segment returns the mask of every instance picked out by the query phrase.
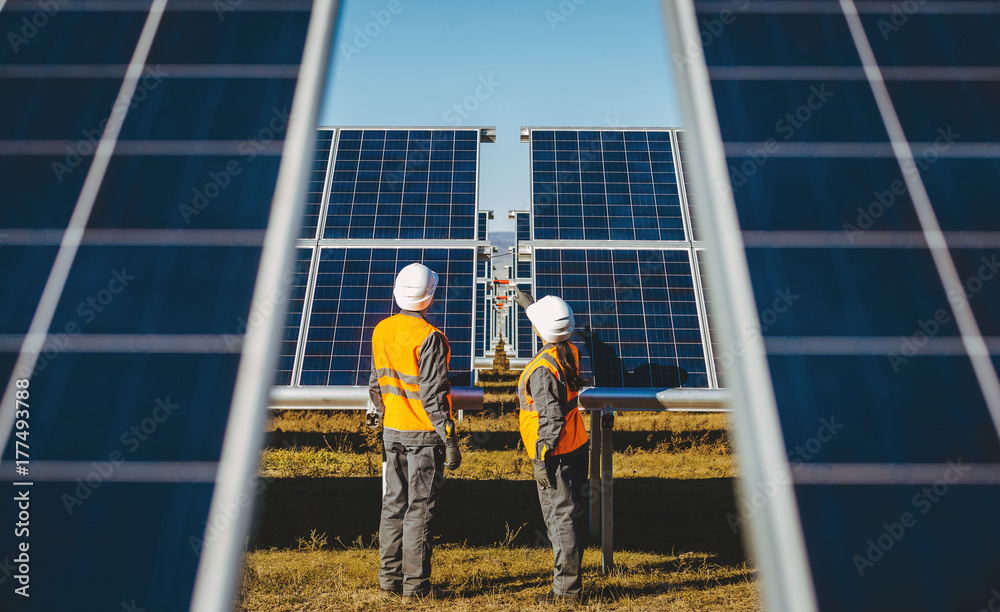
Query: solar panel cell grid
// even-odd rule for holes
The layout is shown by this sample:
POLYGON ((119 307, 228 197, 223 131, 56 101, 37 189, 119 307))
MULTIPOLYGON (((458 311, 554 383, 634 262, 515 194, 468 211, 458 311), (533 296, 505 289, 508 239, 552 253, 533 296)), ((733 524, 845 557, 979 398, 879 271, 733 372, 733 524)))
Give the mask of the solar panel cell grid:
POLYGON ((291 272, 290 287, 288 296, 286 321, 279 351, 279 358, 274 385, 290 385, 293 380, 294 363, 296 356, 306 296, 313 249, 298 248, 291 272))
POLYGON ((475 300, 477 315, 477 323, 475 333, 475 356, 480 357, 485 356, 488 350, 489 336, 489 309, 485 307, 485 298, 486 292, 484 283, 476 283, 476 289, 475 300))
MULTIPOLYGON (((531 358, 535 353, 533 344, 535 336, 532 326, 525 313, 523 308, 517 307, 513 309, 516 311, 517 325, 517 349, 516 356, 519 358, 531 358)), ((532 294, 532 285, 529 283, 517 283, 518 288, 527 293, 532 294)))
POLYGON ((535 251, 535 285, 538 298, 551 294, 562 296, 574 310, 578 333, 585 341, 585 350, 581 351, 581 369, 594 377, 595 385, 615 387, 708 387, 708 381, 688 251, 571 249, 539 249, 535 251))
POLYGON ((343 130, 338 140, 330 199, 324 234, 324 238, 379 239, 474 239, 476 224, 476 178, 478 159, 478 131, 471 130, 343 130))
POLYGON ((302 231, 299 238, 312 239, 316 236, 324 193, 330 154, 334 134, 334 130, 318 130, 307 194, 302 231))
MULTIPOLYGON (((242 155, 168 155, 116 155, 111 160, 88 224, 89 228, 130 229, 240 229, 261 230, 266 228, 271 207, 273 184, 280 162, 279 156, 258 156, 251 160, 242 155)), ((68 181, 86 172, 85 168, 66 175, 68 181)))
POLYGON ((527 241, 531 240, 531 232, 530 215, 525 212, 516 213, 516 241, 527 241))
POLYGON ((488 230, 487 231, 488 217, 488 213, 484 212, 479 212, 478 215, 477 240, 483 241, 487 240, 488 230))
MULTIPOLYGON (((927 3, 900 22, 896 4, 867 2, 761 3, 750 7, 704 50, 739 220, 749 247, 746 252, 784 442, 791 455, 796 496, 817 602, 821 610, 981 609, 992 599, 997 567, 983 542, 994 536, 994 520, 980 510, 995 504, 996 488, 973 485, 975 479, 945 472, 949 465, 979 463, 983 473, 1000 463, 1000 440, 989 402, 995 403, 997 358, 972 349, 983 333, 986 350, 996 352, 998 296, 989 279, 997 268, 985 243, 994 244, 1000 223, 994 200, 1000 127, 995 112, 1000 41, 995 34, 999 13, 994 3, 927 3), (933 233, 939 223, 951 248, 933 253, 925 246, 922 231, 933 233), (945 496, 909 480, 916 473, 941 467, 926 485, 951 483, 945 496), (816 447, 817 426, 834 422, 834 437, 816 447), (868 81, 876 66, 861 67, 870 47, 883 80, 868 81), (896 116, 907 143, 888 141, 896 116), (892 538, 892 528, 909 515, 904 538, 892 538), (880 109, 874 97, 883 87, 888 96, 880 109), (865 486, 835 483, 864 478, 865 486)), ((718 5, 698 3, 700 20, 718 17, 718 5)))
POLYGON ((733 356, 720 348, 716 334, 717 327, 716 316, 707 285, 706 270, 704 259, 704 251, 698 250, 696 254, 698 260, 701 284, 708 329, 707 331, 711 346, 717 383, 718 387, 725 388, 726 384, 724 378, 724 364, 728 365, 733 356))
POLYGON ((531 139, 534 236, 536 240, 560 239, 579 240, 684 240, 685 236, 680 209, 676 175, 673 163, 669 132, 611 131, 533 130, 531 139))
MULTIPOLYGON (((50 528, 45 537, 31 539, 32 571, 43 583, 31 591, 32 609, 118 609, 124 600, 157 609, 188 609, 202 552, 189 539, 203 537, 240 361, 240 351, 261 255, 257 242, 266 227, 310 10, 234 11, 221 20, 215 10, 182 11, 185 4, 144 2, 58 3, 57 15, 48 14, 47 4, 9 2, 0 13, 0 31, 16 34, 33 21, 48 18, 27 41, 9 36, 0 50, 0 88, 10 94, 0 98, 0 180, 5 186, 0 215, 0 281, 19 296, 7 301, 0 318, 7 349, 20 343, 30 382, 33 520, 50 528), (49 295, 58 304, 50 322, 39 302, 46 279, 61 277, 51 264, 75 207, 87 212, 88 195, 80 191, 88 174, 98 193, 78 250, 66 239, 64 253, 72 256, 65 285, 53 280, 49 295), (115 120, 125 117, 107 172, 91 162, 100 139, 113 144, 115 120), (36 360, 23 339, 33 315, 50 334, 36 360), (67 508, 65 496, 96 469, 105 482, 67 508), (134 57, 142 73, 130 98, 115 102, 120 92, 131 93, 125 73, 134 57), (151 38, 151 50, 138 45, 144 27, 151 38), (45 236, 20 231, 41 228, 57 230, 45 236), (118 456, 127 465, 102 472, 118 456), (142 233, 133 229, 184 231, 142 233)), ((7 387, 17 356, 0 354, 0 372, 7 387)), ((6 443, 2 458, 13 476, 14 444, 6 443)), ((0 539, 3 550, 16 550, 14 534, 5 530, 0 539)), ((12 422, 7 401, 0 408, 6 430, 12 422)), ((1 608, 14 597, 13 589, 3 590, 1 608)))
POLYGON ((440 275, 435 301, 428 312, 428 320, 442 330, 449 339, 452 356, 450 366, 452 382, 456 385, 469 384, 471 367, 474 249, 404 249, 322 248, 320 257, 300 381, 301 385, 367 385, 370 369, 370 342, 372 330, 379 321, 399 311, 391 295, 396 273, 411 262, 422 262, 440 275))

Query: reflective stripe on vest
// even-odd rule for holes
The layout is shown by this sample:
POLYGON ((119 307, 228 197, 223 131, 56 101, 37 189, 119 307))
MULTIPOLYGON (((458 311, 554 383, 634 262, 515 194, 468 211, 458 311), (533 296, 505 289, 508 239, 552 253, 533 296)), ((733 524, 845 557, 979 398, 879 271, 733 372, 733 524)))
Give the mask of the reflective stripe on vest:
MULTIPOLYGON (((372 335, 373 362, 385 407, 384 427, 401 431, 434 431, 433 427, 421 401, 418 368, 420 347, 432 333, 441 331, 423 319, 400 313, 386 319, 377 325, 372 335)), ((450 347, 446 338, 447 358, 450 362, 450 347)), ((448 400, 449 419, 451 411, 451 399, 449 394, 448 400)))
MULTIPOLYGON (((534 460, 537 454, 538 426, 539 415, 532 398, 527 392, 527 381, 536 368, 545 367, 555 376, 560 388, 560 401, 564 416, 564 425, 555 447, 548 452, 552 454, 564 454, 575 450, 587 442, 588 438, 583 419, 577 409, 578 393, 569 389, 563 372, 556 355, 556 347, 552 346, 538 354, 523 371, 518 381, 518 395, 520 402, 519 420, 522 439, 529 457, 534 460)), ((574 358, 579 365, 578 349, 570 343, 574 358)))

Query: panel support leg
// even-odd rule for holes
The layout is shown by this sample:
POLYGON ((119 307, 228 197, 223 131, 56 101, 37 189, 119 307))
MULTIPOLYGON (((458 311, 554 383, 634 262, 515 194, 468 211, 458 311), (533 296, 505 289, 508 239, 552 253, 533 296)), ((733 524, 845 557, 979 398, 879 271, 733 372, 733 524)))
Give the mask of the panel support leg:
POLYGON ((610 406, 606 406, 600 416, 601 458, 601 492, 602 574, 608 574, 613 568, 613 486, 612 455, 613 451, 612 434, 614 422, 614 413, 610 406))

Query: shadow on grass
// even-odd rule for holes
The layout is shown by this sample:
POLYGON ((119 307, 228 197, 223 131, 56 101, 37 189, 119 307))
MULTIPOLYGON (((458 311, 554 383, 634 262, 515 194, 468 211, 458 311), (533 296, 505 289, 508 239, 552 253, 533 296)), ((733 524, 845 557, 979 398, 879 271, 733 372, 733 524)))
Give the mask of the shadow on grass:
MULTIPOLYGON (((699 551, 712 555, 713 562, 728 565, 748 560, 738 533, 734 534, 726 520, 727 513, 737 514, 732 479, 724 478, 685 480, 646 478, 622 478, 614 481, 615 517, 614 533, 616 549, 669 554, 673 551, 699 551)), ((337 477, 333 478, 297 478, 268 480, 259 500, 249 549, 296 548, 296 538, 307 536, 311 530, 326 534, 330 541, 352 542, 360 536, 366 542, 378 531, 381 502, 381 482, 379 478, 337 477)), ((509 545, 548 548, 534 481, 449 479, 442 490, 435 530, 438 543, 460 543, 471 546, 493 546, 505 540, 509 531, 524 526, 509 545)))
MULTIPOLYGON (((636 431, 614 430, 614 445, 616 450, 623 450, 631 446, 634 449, 653 450, 659 447, 672 451, 685 450, 697 445, 713 445, 727 439, 726 433, 719 429, 706 429, 675 432, 669 431, 636 431)), ((267 432, 265 446, 274 449, 301 447, 344 449, 365 449, 365 440, 362 434, 351 432, 325 433, 303 432, 267 432)), ((480 450, 513 450, 519 448, 521 441, 521 434, 516 431, 479 432, 471 431, 460 433, 469 448, 480 450)))

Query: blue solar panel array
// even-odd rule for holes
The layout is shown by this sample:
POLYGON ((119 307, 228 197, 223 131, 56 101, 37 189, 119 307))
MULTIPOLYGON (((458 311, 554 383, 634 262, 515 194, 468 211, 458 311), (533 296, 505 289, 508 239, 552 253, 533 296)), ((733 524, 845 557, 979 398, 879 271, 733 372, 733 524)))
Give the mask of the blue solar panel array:
POLYGON ((300 385, 367 385, 371 364, 371 335, 376 323, 399 311, 391 295, 395 277, 403 267, 413 262, 422 262, 436 272, 440 278, 435 301, 428 311, 428 321, 437 326, 448 337, 451 348, 450 372, 453 386, 471 386, 473 327, 473 307, 475 250, 471 248, 354 248, 322 247, 320 254, 301 370, 300 385))
MULTIPOLYGON (((995 544, 1000 538, 994 510, 1000 506, 1000 490, 986 474, 1000 461, 1000 440, 987 402, 996 379, 1000 293, 994 249, 1000 237, 999 101, 1000 6, 993 2, 912 3, 913 11, 885 2, 818 2, 748 3, 704 49, 766 347, 782 432, 793 461, 823 464, 823 479, 805 480, 808 470, 795 471, 795 488, 816 595, 821 610, 984 610, 997 606, 1000 573, 995 544), (965 347, 956 317, 970 313, 987 341, 990 356, 968 355, 965 347), (921 231, 932 228, 934 215, 950 247, 936 263, 921 231), (881 113, 895 114, 914 159, 902 154, 902 141, 890 142, 891 121, 881 113), (947 256, 952 257, 962 288, 946 289, 947 256), (842 426, 825 444, 812 444, 825 422, 842 426), (881 110, 875 96, 883 81, 867 81, 874 69, 881 71, 888 102, 881 110), (936 470, 931 478, 913 476, 921 466, 936 470), (925 188, 930 208, 919 214, 925 188), (844 473, 872 484, 852 484, 844 473), (869 48, 876 64, 862 63, 869 48), (976 372, 973 358, 986 365, 976 372)), ((699 24, 720 18, 721 2, 696 2, 699 24)))
MULTIPOLYGON (((190 541, 203 538, 240 357, 238 343, 250 315, 252 295, 310 13, 308 3, 269 4, 268 10, 234 10, 221 19, 210 3, 168 3, 162 17, 151 2, 46 3, 0 2, 0 87, 7 95, 0 97, 0 282, 12 295, 0 305, 0 381, 29 378, 29 472, 15 476, 15 439, 3 449, 2 480, 35 481, 32 487, 6 485, 1 511, 0 555, 13 560, 20 543, 30 543, 30 599, 15 594, 15 581, 8 571, 0 597, 1 609, 63 610, 188 609, 201 553, 190 541), (33 367, 14 373, 14 366, 33 317, 74 210, 85 211, 83 185, 89 174, 97 193, 64 287, 50 286, 56 306, 44 348, 33 367), (30 536, 15 535, 15 489, 31 492, 30 536), (124 120, 105 173, 93 155, 99 141, 114 144, 111 127, 124 120), (133 94, 116 101, 133 56, 143 70, 133 94), (146 56, 138 42, 144 27, 153 40, 146 56), (156 465, 175 466, 156 477, 156 465)), ((0 407, 7 417, 13 402, 0 407)))
POLYGON ((304 215, 302 232, 299 238, 306 239, 316 238, 323 201, 328 168, 335 130, 329 129, 321 129, 317 131, 316 141, 304 215))
POLYGON ((479 129, 428 130, 343 129, 339 132, 327 214, 323 237, 330 239, 474 239, 476 235, 476 195, 479 143, 479 129))
POLYGON ((516 241, 521 242, 526 242, 531 240, 531 228, 530 213, 523 211, 515 212, 515 233, 516 241))
POLYGON ((696 255, 699 267, 699 271, 707 325, 706 333, 708 337, 711 348, 716 379, 719 388, 725 388, 724 369, 734 357, 732 349, 723 350, 718 343, 716 332, 717 328, 717 314, 711 300, 706 273, 703 250, 697 250, 696 255))
POLYGON ((532 216, 535 240, 685 240, 685 233, 669 131, 561 130, 533 129, 531 133, 532 193, 532 216))
POLYGON ((299 339, 307 292, 313 249, 305 248, 297 248, 292 270, 290 272, 290 286, 287 301, 287 314, 281 343, 279 349, 279 359, 274 384, 279 385, 288 385, 292 383, 295 359, 298 352, 299 339))
MULTIPOLYGON (((516 348, 516 357, 521 358, 531 358, 534 354, 533 340, 535 336, 532 326, 523 309, 519 307, 513 306, 516 316, 517 343, 516 348)), ((533 289, 531 283, 523 283, 519 282, 516 286, 527 294, 533 294, 533 289)), ((530 266, 530 262, 526 262, 530 266)))
POLYGON ((688 172, 687 151, 685 143, 686 136, 684 131, 678 130, 674 132, 677 144, 677 158, 680 163, 680 173, 682 178, 681 183, 684 187, 685 199, 692 232, 691 240, 701 240, 699 224, 700 219, 697 214, 697 207, 696 203, 697 197, 692 198, 692 185, 688 172))
POLYGON ((488 224, 490 212, 478 212, 477 240, 482 241, 486 241, 488 238, 488 224))
POLYGON ((477 313, 477 317, 475 335, 475 356, 480 357, 487 355, 490 347, 492 309, 485 307, 486 301, 486 283, 476 283, 475 298, 475 302, 477 313))
POLYGON ((538 296, 559 295, 569 303, 575 314, 577 335, 586 347, 581 353, 581 370, 593 378, 596 386, 619 387, 709 387, 691 267, 687 251, 619 249, 557 249, 535 248, 534 259, 536 292, 538 296))

